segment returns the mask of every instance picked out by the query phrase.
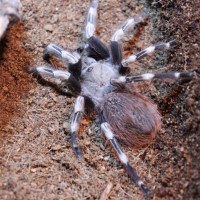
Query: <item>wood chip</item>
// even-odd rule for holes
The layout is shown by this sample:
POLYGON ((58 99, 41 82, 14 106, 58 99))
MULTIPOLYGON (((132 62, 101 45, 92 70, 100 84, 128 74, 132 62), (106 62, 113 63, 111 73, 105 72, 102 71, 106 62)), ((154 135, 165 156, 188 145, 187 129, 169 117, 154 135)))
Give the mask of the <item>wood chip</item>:
POLYGON ((52 146, 52 150, 57 151, 62 149, 62 146, 58 144, 56 145, 53 147, 52 146))
POLYGON ((113 183, 109 182, 111 183, 108 183, 105 189, 101 195, 100 200, 107 200, 111 191, 113 187, 113 183))

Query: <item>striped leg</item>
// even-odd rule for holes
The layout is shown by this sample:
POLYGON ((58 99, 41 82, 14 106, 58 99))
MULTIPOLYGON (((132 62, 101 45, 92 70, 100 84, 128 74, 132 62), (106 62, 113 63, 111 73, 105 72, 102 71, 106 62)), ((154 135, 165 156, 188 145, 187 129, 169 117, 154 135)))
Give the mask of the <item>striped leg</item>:
POLYGON ((76 52, 70 52, 65 50, 59 46, 55 44, 50 44, 45 48, 44 53, 44 59, 48 61, 50 55, 53 55, 64 60, 65 62, 66 60, 69 64, 68 68, 70 73, 72 73, 72 75, 78 79, 79 79, 80 75, 81 75, 81 71, 82 65, 80 55, 76 52))
POLYGON ((101 59, 105 59, 109 57, 109 51, 105 44, 98 39, 98 38, 94 36, 95 34, 96 22, 97 14, 98 0, 93 0, 90 6, 86 20, 86 28, 85 26, 86 37, 89 45, 87 48, 87 50, 89 54, 89 56, 93 57, 98 60, 101 59))
POLYGON ((124 23, 120 29, 119 29, 112 35, 111 40, 111 41, 115 41, 118 42, 122 39, 126 32, 130 30, 132 28, 137 24, 144 20, 145 16, 146 18, 146 13, 143 11, 139 16, 133 17, 129 19, 124 23))
MULTIPOLYGON (((58 70, 54 68, 43 66, 39 66, 37 67, 33 67, 29 69, 29 73, 37 73, 41 75, 41 76, 44 75, 60 79, 61 80, 66 82, 70 90, 77 94, 81 92, 81 88, 80 84, 74 76, 70 73, 66 71, 60 70, 58 70)), ((63 90, 63 92, 67 92, 65 91, 63 90)))
POLYGON ((96 24, 97 12, 98 2, 100 1, 96 0, 93 0, 90 6, 86 20, 86 25, 85 30, 86 28, 85 32, 86 30, 86 38, 88 39, 94 35, 95 33, 96 24))
POLYGON ((80 149, 77 142, 77 134, 81 118, 84 112, 85 102, 84 97, 80 96, 78 96, 75 103, 74 110, 72 118, 71 127, 70 126, 71 132, 71 141, 72 147, 76 156, 80 159, 82 156, 80 149))
POLYGON ((111 79, 111 84, 115 85, 119 85, 124 83, 135 82, 146 80, 159 79, 185 79, 192 78, 196 76, 196 72, 169 72, 165 73, 157 73, 159 74, 148 73, 139 75, 131 76, 121 76, 115 79, 111 79))
POLYGON ((137 24, 144 20, 144 19, 146 16, 145 12, 142 12, 139 16, 133 17, 129 19, 124 23, 120 29, 119 29, 112 35, 111 40, 111 51, 113 62, 116 65, 120 66, 120 68, 124 68, 123 67, 121 64, 122 58, 122 54, 121 47, 119 43, 120 40, 122 39, 126 32, 132 28, 137 24))
POLYGON ((134 55, 131 55, 126 58, 122 60, 122 64, 125 66, 127 63, 134 62, 137 60, 138 60, 156 51, 161 51, 166 50, 172 48, 176 46, 176 43, 173 39, 172 41, 165 43, 160 43, 150 46, 147 48, 141 51, 134 55))
POLYGON ((34 67, 30 68, 29 72, 31 73, 35 73, 35 72, 40 74, 43 75, 52 76, 50 77, 58 78, 62 80, 69 80, 69 79, 71 75, 69 72, 61 70, 59 70, 52 68, 44 66, 37 66, 39 67, 34 67))
POLYGON ((72 52, 72 53, 68 51, 65 50, 59 46, 55 44, 50 44, 45 48, 44 53, 44 58, 48 57, 49 55, 53 55, 66 61, 67 61, 72 64, 76 64, 80 59, 80 55, 76 52, 72 52))
POLYGON ((123 151, 116 138, 115 138, 111 128, 109 124, 104 119, 102 123, 101 124, 101 128, 104 133, 106 137, 110 142, 112 146, 117 154, 121 162, 124 166, 126 169, 128 174, 131 178, 132 180, 140 189, 147 197, 151 197, 152 195, 152 191, 146 187, 146 186, 141 179, 137 174, 136 170, 130 165, 127 157, 123 151))

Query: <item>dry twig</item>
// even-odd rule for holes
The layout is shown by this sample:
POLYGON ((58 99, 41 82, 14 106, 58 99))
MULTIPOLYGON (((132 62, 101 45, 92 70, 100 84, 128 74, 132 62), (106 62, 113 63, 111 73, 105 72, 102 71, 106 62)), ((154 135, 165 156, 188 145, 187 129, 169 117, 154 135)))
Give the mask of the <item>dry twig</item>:
POLYGON ((113 183, 109 182, 111 183, 108 183, 105 189, 101 195, 100 200, 106 200, 108 198, 111 191, 113 187, 113 183))

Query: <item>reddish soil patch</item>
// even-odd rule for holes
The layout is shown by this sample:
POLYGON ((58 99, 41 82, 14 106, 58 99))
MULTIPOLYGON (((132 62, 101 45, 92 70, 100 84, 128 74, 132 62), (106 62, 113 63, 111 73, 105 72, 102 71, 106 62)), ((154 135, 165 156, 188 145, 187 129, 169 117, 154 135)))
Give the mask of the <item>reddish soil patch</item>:
MULTIPOLYGON (((31 65, 32 60, 31 56, 27 51, 24 46, 23 41, 26 37, 25 33, 25 29, 23 23, 18 22, 18 23, 10 25, 5 38, 1 42, 0 47, 1 45, 0 56, 0 97, 0 130, 4 130, 3 129, 15 116, 20 114, 19 102, 24 98, 25 98, 26 94, 31 87, 32 83, 30 76, 23 70, 23 67, 31 65)), ((2 131, 0 132, 2 140, 2 131)))

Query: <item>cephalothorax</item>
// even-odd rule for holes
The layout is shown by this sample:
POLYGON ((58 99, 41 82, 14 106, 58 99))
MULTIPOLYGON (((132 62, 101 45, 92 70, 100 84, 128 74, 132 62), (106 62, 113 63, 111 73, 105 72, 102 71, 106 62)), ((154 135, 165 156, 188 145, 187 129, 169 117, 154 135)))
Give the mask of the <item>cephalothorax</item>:
POLYGON ((21 4, 19 0, 0 0, 0 39, 2 38, 8 25, 10 20, 18 18, 17 19, 21 18, 20 17, 19 10, 21 6, 21 4))
POLYGON ((63 49, 59 46, 54 44, 49 44, 45 50, 45 57, 53 55, 68 61, 68 71, 64 70, 59 70, 52 67, 42 66, 30 68, 30 72, 35 72, 41 75, 46 75, 61 79, 61 90, 68 92, 68 90, 74 93, 77 97, 74 108, 71 125, 71 141, 74 152, 77 157, 81 158, 81 152, 77 140, 77 134, 80 121, 85 110, 92 107, 96 110, 100 118, 101 129, 105 136, 110 142, 121 162, 124 166, 127 172, 136 185, 144 192, 147 197, 152 196, 152 191, 147 188, 132 166, 130 165, 127 157, 123 151, 118 141, 122 141, 126 144, 135 147, 140 147, 148 144, 152 142, 160 128, 161 124, 161 118, 156 106, 152 103, 150 99, 136 91, 130 84, 138 81, 149 80, 156 78, 162 79, 167 78, 175 79, 182 78, 190 78, 195 76, 195 72, 171 72, 155 74, 149 73, 140 75, 126 76, 120 75, 128 70, 127 63, 135 61, 155 51, 169 49, 175 45, 175 41, 153 45, 136 54, 123 59, 120 45, 120 41, 126 32, 144 19, 146 15, 143 11, 139 16, 130 18, 123 24, 121 28, 114 33, 111 38, 110 49, 95 36, 95 31, 98 0, 93 0, 90 6, 86 21, 86 36, 87 42, 81 54, 74 52, 70 52, 63 49))

